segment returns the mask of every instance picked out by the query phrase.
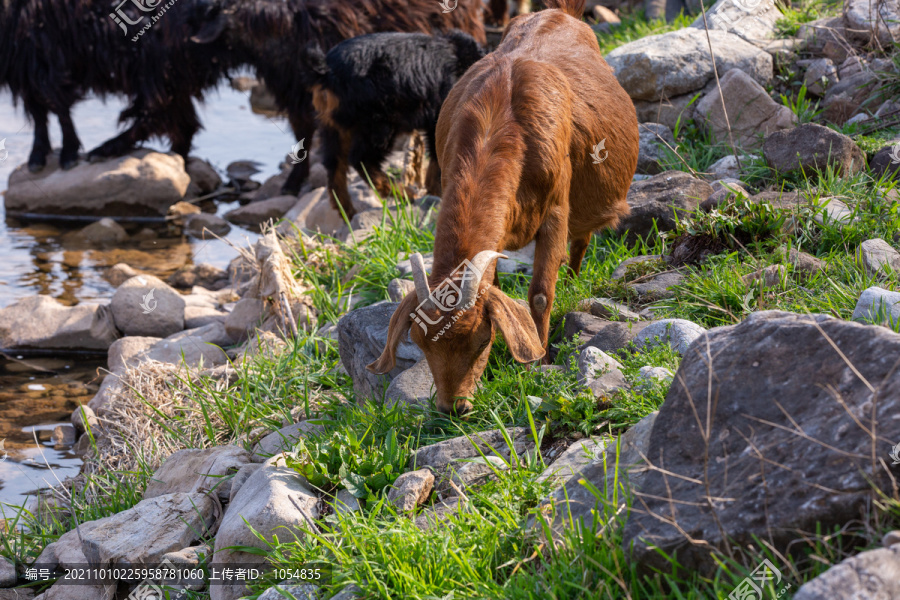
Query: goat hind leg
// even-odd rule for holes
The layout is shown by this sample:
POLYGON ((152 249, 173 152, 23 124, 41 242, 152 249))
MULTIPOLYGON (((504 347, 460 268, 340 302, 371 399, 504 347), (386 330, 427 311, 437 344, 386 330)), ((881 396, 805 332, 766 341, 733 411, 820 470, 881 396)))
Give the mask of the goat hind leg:
MULTIPOLYGON (((297 105, 288 108, 289 120, 296 139, 304 142, 305 151, 311 151, 312 143, 316 128, 315 112, 310 95, 305 93, 305 97, 300 99, 297 105)), ((298 195, 303 184, 308 178, 310 170, 310 160, 306 159, 295 164, 282 187, 281 193, 285 195, 298 195)))
POLYGON ((591 237, 591 233, 581 237, 572 239, 570 246, 570 257, 568 273, 572 277, 577 277, 580 271, 583 260, 590 243, 591 237))
POLYGON ((47 154, 51 151, 48 126, 48 110, 45 106, 31 103, 26 100, 25 105, 25 110, 33 122, 35 127, 33 139, 33 147, 28 162, 28 168, 30 172, 35 173, 41 171, 46 165, 47 154))
POLYGON ((321 130, 323 145, 323 163, 327 171, 327 191, 329 200, 333 208, 339 211, 343 210, 349 220, 353 218, 355 211, 349 193, 347 180, 348 166, 348 146, 350 137, 349 133, 327 126, 322 126, 321 130))
POLYGON ((69 108, 64 108, 57 113, 63 137, 62 147, 59 161, 61 169, 68 170, 79 164, 78 155, 81 145, 71 115, 69 108))

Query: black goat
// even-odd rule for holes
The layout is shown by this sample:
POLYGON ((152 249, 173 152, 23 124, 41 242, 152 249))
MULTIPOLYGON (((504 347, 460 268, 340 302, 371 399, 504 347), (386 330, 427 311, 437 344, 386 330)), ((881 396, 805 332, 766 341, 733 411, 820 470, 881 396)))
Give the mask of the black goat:
POLYGON ((390 196, 390 182, 381 168, 398 134, 421 130, 425 132, 431 160, 426 182, 429 193, 440 196, 440 171, 436 160, 435 131, 441 105, 455 83, 484 53, 471 36, 455 31, 434 37, 416 33, 378 33, 361 36, 340 43, 325 55, 316 44, 306 50, 309 71, 315 75, 312 89, 313 101, 321 127, 324 164, 328 171, 328 195, 336 209, 338 201, 349 219, 355 214, 347 186, 347 166, 353 166, 364 178, 367 174, 382 197, 390 196))
POLYGON ((48 115, 57 114, 64 135, 59 165, 65 170, 77 164, 80 144, 71 116, 71 107, 89 92, 101 95, 124 94, 131 104, 120 116, 120 122, 132 121, 129 128, 89 153, 91 159, 125 154, 137 144, 154 136, 168 136, 173 151, 187 157, 194 134, 201 128, 191 98, 202 99, 204 90, 216 86, 231 65, 242 62, 224 40, 210 44, 193 44, 191 36, 204 35, 203 26, 208 24, 212 0, 123 0, 117 7, 108 0, 0 0, 0 87, 9 86, 15 101, 21 99, 26 113, 35 125, 34 143, 28 164, 33 172, 44 167, 51 148, 48 132, 48 115))
MULTIPOLYGON (((229 39, 251 56, 259 78, 263 80, 282 109, 286 111, 297 140, 311 140, 316 128, 310 86, 316 79, 309 71, 300 50, 314 41, 326 52, 344 40, 370 33, 383 32, 416 32, 423 33, 446 32, 456 29, 471 35, 480 45, 485 43, 482 0, 453 0, 448 5, 454 8, 446 12, 439 0, 221 0, 223 9, 216 14, 211 13, 206 36, 196 36, 198 40, 211 42, 223 38, 229 39)), ((309 174, 309 161, 303 161, 295 165, 282 191, 287 194, 297 194, 309 174)))

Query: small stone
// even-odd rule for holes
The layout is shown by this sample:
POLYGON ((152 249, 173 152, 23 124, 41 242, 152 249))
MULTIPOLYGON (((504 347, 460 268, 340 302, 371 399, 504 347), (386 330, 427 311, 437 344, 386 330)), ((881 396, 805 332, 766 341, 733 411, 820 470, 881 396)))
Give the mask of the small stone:
POLYGON ((804 83, 811 94, 821 97, 825 95, 826 89, 839 81, 837 68, 831 59, 826 58, 820 58, 812 61, 807 67, 804 77, 804 83))
POLYGON ((388 290, 388 295, 392 303, 393 302, 399 302, 408 294, 414 292, 415 288, 414 282, 410 280, 400 279, 394 279, 389 283, 388 290))
POLYGON ((81 405, 74 410, 71 416, 71 422, 77 432, 82 433, 86 431, 88 427, 93 431, 99 427, 99 421, 92 409, 86 405, 81 405))
POLYGON ((637 173, 651 175, 658 174, 664 170, 662 163, 663 159, 667 156, 668 148, 674 148, 676 144, 671 128, 659 123, 640 123, 639 128, 640 135, 637 173))
POLYGON ((636 387, 639 389, 646 389, 651 384, 655 382, 663 382, 667 384, 671 382, 674 378, 674 373, 670 370, 664 367, 645 366, 640 368, 637 376, 638 382, 636 387))
MULTIPOLYGON (((496 478, 496 471, 508 471, 509 467, 502 457, 494 456, 478 457, 455 463, 450 467, 450 480, 460 491, 464 491, 468 488, 480 486, 496 478)), ((451 487, 447 494, 452 496, 457 491, 451 487)))
POLYGON ((241 298, 234 306, 224 322, 225 329, 231 339, 240 342, 246 340, 252 331, 261 325, 265 314, 265 306, 264 301, 257 298, 241 298))
POLYGON ((58 425, 53 430, 51 438, 55 446, 72 446, 76 441, 76 433, 75 428, 71 425, 58 425))
MULTIPOLYGON (((188 493, 208 492, 219 488, 226 478, 236 473, 242 467, 250 462, 250 454, 243 449, 236 446, 221 446, 207 449, 183 449, 169 456, 153 475, 144 493, 144 500, 177 492, 188 493)), ((228 494, 222 494, 226 501, 230 495, 230 489, 228 494)))
POLYGON ((641 317, 636 313, 630 310, 628 306, 616 302, 607 298, 591 298, 581 302, 578 309, 583 312, 587 312, 595 316, 617 321, 640 321, 641 317))
POLYGON ((343 515, 351 514, 360 511, 362 507, 359 499, 354 496, 347 489, 341 489, 336 493, 333 504, 333 507, 336 513, 343 515))
POLYGON ((828 263, 810 254, 791 248, 786 251, 783 247, 780 252, 780 256, 781 260, 794 266, 795 271, 799 271, 807 275, 812 275, 825 269, 828 263))
POLYGON ((835 224, 840 227, 857 220, 852 211, 845 203, 834 198, 826 197, 820 199, 820 209, 814 216, 814 220, 820 224, 835 224))
POLYGON ((900 293, 886 290, 878 287, 871 287, 863 291, 857 302, 852 315, 852 320, 883 325, 894 328, 900 325, 900 293))
POLYGON ((635 346, 640 350, 647 346, 663 343, 667 343, 680 354, 684 354, 693 342, 707 331, 706 329, 692 322, 682 319, 665 319, 651 323, 634 338, 635 346))
POLYGON ((582 383, 586 383, 599 378, 606 374, 616 371, 621 371, 622 367, 621 363, 612 357, 591 345, 583 349, 579 355, 577 363, 578 367, 578 380, 582 383))
POLYGON ((771 265, 742 277, 742 281, 749 286, 758 286, 761 281, 763 289, 766 289, 778 286, 786 278, 786 268, 782 265, 771 265))
POLYGON ((872 275, 877 274, 883 274, 888 271, 896 274, 900 273, 900 253, 884 240, 879 238, 863 241, 857 252, 857 261, 865 268, 866 272, 872 275))
POLYGON ((83 241, 97 245, 112 245, 121 243, 127 240, 129 236, 123 227, 111 218, 104 218, 87 226, 79 231, 78 235, 83 241))
POLYGON ((130 278, 143 274, 143 273, 124 263, 117 263, 108 269, 104 275, 104 278, 114 287, 118 287, 130 278))
POLYGON ((549 479, 557 485, 575 475, 585 466, 592 463, 601 457, 607 442, 598 438, 584 438, 573 443, 542 472, 535 481, 539 483, 549 479))
POLYGON ((412 367, 405 370, 392 380, 385 394, 385 401, 392 405, 399 403, 407 405, 418 405, 427 408, 435 390, 434 379, 427 361, 423 358, 412 367))
POLYGON ((199 239, 212 239, 218 236, 225 236, 230 232, 231 226, 226 220, 214 214, 204 213, 199 213, 187 216, 184 222, 184 233, 189 236, 199 239))
POLYGON ((700 206, 703 210, 710 211, 739 197, 740 196, 749 197, 750 195, 744 186, 739 183, 722 183, 715 181, 712 186, 715 190, 700 206))
POLYGON ((15 563, 5 557, 0 557, 0 588, 8 588, 16 585, 18 578, 15 563))
POLYGON ((882 543, 883 547, 888 548, 892 546, 900 543, 900 530, 896 530, 888 533, 882 538, 882 543))
POLYGON ((311 434, 318 433, 323 430, 322 426, 308 421, 300 421, 300 422, 284 427, 264 437, 254 448, 253 456, 254 460, 262 462, 272 456, 280 454, 291 450, 297 443, 299 439, 304 438, 311 434))
POLYGON ((832 166, 838 175, 849 176, 865 168, 865 155, 851 138, 821 125, 808 123, 786 131, 778 131, 767 135, 763 148, 764 155, 769 167, 783 174, 802 170, 808 173, 826 171, 828 166, 832 166))
POLYGON ((179 293, 158 278, 148 275, 139 275, 128 280, 119 286, 112 298, 110 306, 116 327, 126 335, 149 336, 164 337, 183 330, 184 326, 184 312, 185 302, 179 293))
POLYGON ((430 496, 436 479, 430 469, 424 468, 401 474, 388 491, 387 500, 401 513, 407 513, 414 510, 420 505, 424 504, 430 496))

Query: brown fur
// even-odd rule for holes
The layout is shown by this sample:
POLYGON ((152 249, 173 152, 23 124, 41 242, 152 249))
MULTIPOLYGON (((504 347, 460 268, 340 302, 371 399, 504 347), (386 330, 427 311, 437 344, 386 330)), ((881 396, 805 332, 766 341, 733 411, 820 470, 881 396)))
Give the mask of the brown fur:
MULTIPOLYGON (((437 133, 437 148, 444 194, 436 232, 433 270, 428 280, 432 289, 450 275, 459 264, 484 250, 518 249, 536 239, 534 274, 529 291, 529 311, 492 287, 439 338, 432 340, 444 322, 422 331, 418 325, 411 327, 411 338, 422 348, 434 375, 439 410, 463 412, 484 368, 496 328, 500 328, 515 358, 524 363, 542 357, 546 345, 558 271, 566 256, 566 243, 571 242, 569 268, 577 276, 593 231, 615 226, 629 212, 626 197, 637 163, 639 138, 635 108, 601 55, 594 32, 575 18, 583 14, 584 0, 546 0, 552 9, 512 19, 497 50, 472 67, 453 89, 442 107, 437 133), (605 138, 608 156, 597 165, 590 156, 595 145, 605 138)), ((409 315, 419 303, 414 293, 403 301, 391 321, 388 345, 380 358, 369 369, 383 373, 393 367, 396 343, 411 323, 409 315)), ((495 280, 494 264, 483 275, 482 285, 495 280)))

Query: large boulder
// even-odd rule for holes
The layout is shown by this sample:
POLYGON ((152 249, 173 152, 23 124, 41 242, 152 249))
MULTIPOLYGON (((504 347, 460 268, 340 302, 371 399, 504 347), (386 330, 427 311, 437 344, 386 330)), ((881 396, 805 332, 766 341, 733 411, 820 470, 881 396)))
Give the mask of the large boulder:
POLYGON ((879 75, 867 68, 846 76, 842 75, 840 82, 828 87, 823 105, 823 117, 827 120, 836 124, 842 125, 859 111, 874 93, 879 83, 879 75))
POLYGON ((844 17, 849 35, 856 40, 866 43, 876 40, 882 45, 889 46, 900 38, 900 2, 896 0, 849 0, 844 6, 844 17))
POLYGON ((389 385, 385 394, 385 400, 391 403, 398 403, 406 405, 416 405, 427 407, 434 392, 434 379, 426 360, 421 358, 414 366, 397 376, 389 385))
POLYGON ((109 307, 93 304, 81 304, 71 307, 61 304, 51 297, 42 295, 25 298, 12 305, 0 310, 0 347, 5 348, 76 349, 107 350, 118 336, 109 307))
POLYGON ((686 570, 710 573, 717 569, 713 553, 728 546, 756 545, 759 537, 781 553, 803 532, 832 529, 856 518, 876 498, 880 488, 890 494, 891 478, 875 457, 889 454, 891 440, 900 440, 900 424, 893 399, 900 393, 900 375, 893 359, 900 353, 900 336, 885 328, 858 324, 822 315, 804 315, 773 311, 754 313, 739 325, 710 330, 688 350, 656 420, 645 455, 652 464, 635 496, 631 516, 624 529, 623 546, 640 569, 671 568, 662 553, 673 555, 686 570), (866 427, 868 423, 878 423, 877 441, 866 427))
POLYGON ((352 311, 340 319, 337 326, 340 357, 345 368, 354 382, 354 388, 359 398, 374 397, 381 398, 385 389, 395 377, 424 358, 424 354, 406 333, 397 348, 397 363, 394 369, 385 375, 379 375, 369 372, 365 367, 380 356, 387 342, 388 325, 398 303, 381 302, 374 305, 352 311))
MULTIPOLYGON (((222 521, 215 538, 214 561, 224 567, 249 567, 266 564, 266 556, 228 549, 236 546, 268 549, 267 543, 277 536, 281 539, 294 536, 301 540, 304 535, 303 529, 316 531, 315 519, 319 516, 317 496, 308 488, 308 483, 293 470, 283 466, 276 466, 281 457, 274 457, 254 471, 235 495, 222 521)), ((236 582, 210 586, 210 600, 235 600, 248 593, 247 586, 236 582)))
MULTIPOLYGON (((645 37, 619 47, 608 54, 606 60, 614 70, 617 78, 631 98, 635 100, 652 101, 684 95, 701 89, 714 79, 713 64, 710 58, 706 32, 696 28, 686 28, 676 31, 645 37)), ((771 55, 736 36, 725 31, 713 30, 709 34, 715 53, 717 70, 721 78, 729 70, 739 68, 764 86, 773 77, 773 61, 771 55)))
POLYGON ((718 89, 714 88, 701 99, 694 112, 694 117, 718 142, 728 142, 728 125, 730 124, 732 134, 735 145, 748 149, 754 149, 762 146, 762 137, 776 131, 792 128, 796 120, 794 113, 787 107, 774 101, 762 86, 740 69, 731 69, 721 79, 721 96, 718 89), (723 112, 722 96, 725 102, 725 112, 723 112))
POLYGON ((257 229, 266 222, 279 219, 294 207, 298 201, 296 196, 279 196, 251 203, 225 213, 225 218, 232 223, 257 229))
POLYGON ((38 173, 30 173, 25 165, 21 165, 11 174, 5 198, 7 213, 38 213, 68 215, 143 216, 164 216, 169 206, 181 200, 188 188, 190 178, 185 171, 183 158, 174 154, 163 154, 149 150, 138 150, 129 155, 96 163, 83 162, 66 172, 55 167, 56 156, 48 161, 48 166, 38 173))
POLYGON ((124 282, 113 295, 110 306, 114 320, 118 329, 127 335, 165 337, 184 329, 184 314, 185 302, 181 295, 162 280, 150 275, 139 275, 124 282))
POLYGON ((745 40, 761 48, 765 48, 767 43, 775 36, 775 25, 783 16, 773 0, 757 0, 750 2, 737 2, 733 0, 719 0, 707 11, 705 23, 702 14, 692 23, 691 28, 704 29, 707 25, 710 30, 723 30, 739 36, 745 40))
POLYGON ((849 176, 865 168, 865 155, 852 139, 847 136, 828 128, 817 124, 807 123, 793 129, 771 133, 765 138, 763 150, 768 166, 784 174, 802 170, 808 174, 826 170, 827 166, 832 166, 839 175, 849 176))
POLYGON ((81 533, 82 547, 88 563, 98 565, 124 566, 133 565, 158 565, 163 555, 169 552, 180 550, 209 535, 216 516, 216 503, 209 495, 202 493, 183 493, 179 492, 144 500, 128 510, 94 521, 95 527, 81 533))
POLYGON ((148 349, 135 356, 134 361, 139 362, 151 360, 159 362, 195 367, 201 364, 205 367, 215 367, 226 363, 229 359, 220 346, 226 346, 231 344, 231 340, 226 332, 223 324, 219 322, 214 322, 199 328, 188 330, 174 334, 156 343, 148 349))
POLYGON ((832 567, 821 575, 803 585, 793 597, 793 600, 858 600, 862 599, 883 600, 900 598, 900 543, 889 547, 866 551, 847 559, 832 567))
POLYGON ((627 200, 631 213, 620 221, 618 231, 644 236, 651 232, 655 220, 659 231, 674 230, 676 213, 682 217, 697 209, 699 205, 711 195, 713 190, 708 183, 681 171, 667 171, 642 181, 635 182, 628 191, 627 200))
MULTIPOLYGON (((243 466, 250 463, 250 455, 246 450, 233 446, 223 446, 207 449, 183 449, 169 456, 163 464, 153 475, 144 493, 144 500, 177 492, 186 493, 209 492, 220 488, 228 476, 233 475, 243 466)), ((224 499, 228 500, 228 495, 224 494, 224 499)))

